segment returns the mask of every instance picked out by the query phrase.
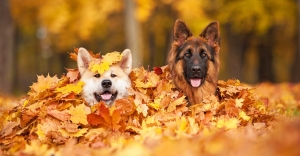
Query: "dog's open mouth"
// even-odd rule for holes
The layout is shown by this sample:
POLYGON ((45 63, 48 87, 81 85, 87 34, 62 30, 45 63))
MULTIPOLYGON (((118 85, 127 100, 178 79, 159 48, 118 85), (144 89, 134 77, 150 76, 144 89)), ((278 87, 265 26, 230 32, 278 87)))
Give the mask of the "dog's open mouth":
POLYGON ((111 92, 107 91, 104 92, 100 94, 94 93, 94 95, 96 99, 98 102, 103 101, 110 101, 111 99, 111 101, 115 100, 117 96, 117 92, 116 92, 112 94, 111 92))
POLYGON ((202 79, 200 78, 192 78, 190 79, 190 83, 194 88, 195 86, 195 88, 200 86, 202 82, 202 79))

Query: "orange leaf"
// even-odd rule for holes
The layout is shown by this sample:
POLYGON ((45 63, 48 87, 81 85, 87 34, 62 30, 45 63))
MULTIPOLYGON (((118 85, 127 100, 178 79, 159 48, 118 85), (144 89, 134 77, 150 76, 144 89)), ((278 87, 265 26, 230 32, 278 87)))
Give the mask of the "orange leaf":
POLYGON ((124 99, 119 99, 115 101, 115 104, 116 110, 120 111, 121 114, 128 115, 132 115, 130 114, 134 113, 135 109, 135 106, 132 98, 122 98, 124 99))
POLYGON ((112 128, 113 130, 117 130, 121 127, 119 123, 121 120, 121 115, 119 111, 118 110, 114 110, 112 113, 111 117, 112 121, 111 119, 112 123, 112 128))
POLYGON ((98 110, 99 111, 99 115, 103 118, 106 123, 111 123, 111 119, 110 115, 109 110, 105 105, 103 102, 101 102, 98 110))
POLYGON ((90 125, 94 126, 103 125, 107 125, 103 118, 99 115, 92 113, 87 115, 87 120, 90 125))

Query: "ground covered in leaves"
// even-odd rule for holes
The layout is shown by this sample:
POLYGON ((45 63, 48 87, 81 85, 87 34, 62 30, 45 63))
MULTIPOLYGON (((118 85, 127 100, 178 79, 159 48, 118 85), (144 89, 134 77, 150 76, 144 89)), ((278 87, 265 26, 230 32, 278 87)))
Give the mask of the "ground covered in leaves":
MULTIPOLYGON (((0 97, 0 155, 20 155, 24 156, 49 155, 57 156, 64 155, 141 155, 145 156, 150 155, 300 155, 300 113, 300 84, 274 84, 264 83, 254 86, 247 85, 236 80, 218 81, 218 95, 208 97, 200 104, 188 107, 185 95, 174 87, 170 77, 169 68, 165 67, 157 67, 152 71, 141 68, 134 69, 130 75, 132 83, 132 88, 128 90, 130 96, 116 101, 114 106, 108 108, 102 102, 90 108, 80 97, 83 84, 79 79, 78 70, 69 68, 67 74, 59 78, 55 76, 38 76, 38 81, 31 86, 27 96, 17 101, 13 101, 8 98, 0 97)), ((76 57, 76 53, 71 53, 71 57, 76 57)))

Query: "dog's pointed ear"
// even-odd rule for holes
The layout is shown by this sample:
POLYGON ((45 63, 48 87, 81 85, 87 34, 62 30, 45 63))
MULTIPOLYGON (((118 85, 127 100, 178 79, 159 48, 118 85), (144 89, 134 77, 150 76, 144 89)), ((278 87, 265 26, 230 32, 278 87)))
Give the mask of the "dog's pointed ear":
POLYGON ((212 44, 216 43, 220 45, 220 37, 219 22, 217 21, 210 23, 202 32, 199 36, 203 37, 208 40, 209 43, 212 44))
POLYGON ((77 59, 77 63, 80 74, 84 74, 82 73, 89 68, 89 65, 92 60, 92 57, 86 49, 81 47, 80 49, 79 47, 77 59))
POLYGON ((187 38, 193 35, 192 34, 191 32, 185 23, 179 19, 177 19, 175 23, 174 30, 174 35, 173 33, 174 41, 175 41, 180 45, 182 45, 187 38))
POLYGON ((132 55, 130 50, 129 49, 125 49, 122 53, 122 58, 120 62, 119 63, 120 67, 124 70, 127 75, 129 75, 132 69, 132 55))

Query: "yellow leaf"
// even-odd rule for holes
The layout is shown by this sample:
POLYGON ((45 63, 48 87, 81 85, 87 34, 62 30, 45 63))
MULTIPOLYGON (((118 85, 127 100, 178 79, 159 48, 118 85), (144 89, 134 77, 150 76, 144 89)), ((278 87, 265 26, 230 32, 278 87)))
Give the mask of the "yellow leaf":
POLYGON ((57 155, 54 153, 56 153, 54 149, 49 149, 48 145, 46 144, 42 144, 37 141, 38 140, 33 140, 35 141, 32 141, 30 145, 28 144, 26 144, 26 149, 25 147, 24 154, 27 155, 57 155))
POLYGON ((86 132, 87 134, 88 128, 84 128, 80 129, 76 132, 72 133, 73 132, 69 132, 65 129, 62 129, 62 128, 58 130, 62 135, 64 137, 78 137, 83 136, 86 132))
MULTIPOLYGON (((157 99, 156 100, 155 99, 153 103, 149 103, 148 105, 152 108, 155 108, 153 109, 158 110, 160 107, 160 103, 156 102, 159 100, 157 99)), ((161 101, 159 101, 159 102, 160 102, 161 101)))
POLYGON ((100 62, 101 63, 95 63, 97 62, 93 61, 89 64, 89 69, 93 72, 97 73, 102 74, 107 70, 109 70, 109 67, 113 64, 119 62, 122 58, 122 54, 118 52, 112 52, 110 53, 105 54, 107 55, 102 56, 102 58, 100 62))
POLYGON ((189 130, 190 134, 197 134, 199 132, 200 128, 198 122, 197 124, 195 118, 189 117, 188 116, 189 126, 189 130))
POLYGON ((93 64, 91 67, 91 71, 97 73, 102 74, 107 70, 109 69, 109 63, 107 62, 102 62, 99 64, 93 64))
POLYGON ((26 107, 29 101, 30 100, 25 100, 23 104, 23 107, 26 107))
POLYGON ((177 119, 177 123, 178 129, 176 132, 177 134, 181 134, 186 132, 188 129, 188 120, 184 117, 180 117, 182 118, 177 119))
POLYGON ((36 133, 38 136, 39 140, 43 141, 47 139, 47 138, 45 134, 42 130, 42 126, 39 124, 38 124, 36 133))
POLYGON ((239 113, 239 117, 240 117, 245 120, 248 121, 250 120, 250 117, 247 115, 246 114, 244 111, 240 111, 239 113))
POLYGON ((112 52, 110 53, 106 53, 108 54, 104 55, 102 61, 105 62, 106 62, 110 65, 111 65, 118 62, 122 59, 122 54, 118 52, 112 52))
POLYGON ((229 118, 231 119, 219 119, 217 122, 216 127, 219 128, 232 129, 236 129, 238 126, 240 121, 238 119, 234 118, 229 118))
POLYGON ((69 113, 71 114, 71 118, 70 119, 72 122, 77 124, 80 123, 84 125, 87 125, 88 124, 87 119, 87 117, 85 109, 86 106, 83 104, 78 105, 77 107, 73 107, 73 106, 70 108, 69 113))
POLYGON ((147 82, 145 83, 141 81, 139 81, 138 79, 135 81, 136 87, 141 88, 150 88, 155 87, 151 82, 147 82))
POLYGON ((150 107, 156 109, 154 110, 158 110, 161 106, 161 100, 163 99, 164 95, 162 95, 157 98, 153 100, 155 101, 148 104, 150 107))
POLYGON ((72 92, 76 94, 77 94, 81 93, 84 83, 85 82, 79 81, 78 83, 74 84, 69 84, 60 88, 56 88, 55 90, 56 94, 57 92, 61 92, 63 94, 67 94, 72 92))

